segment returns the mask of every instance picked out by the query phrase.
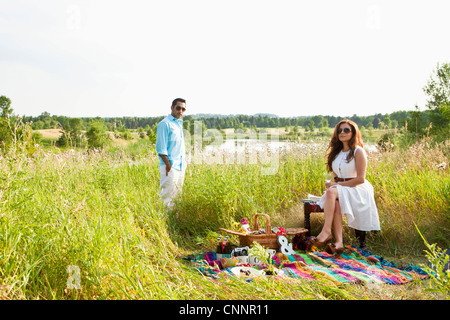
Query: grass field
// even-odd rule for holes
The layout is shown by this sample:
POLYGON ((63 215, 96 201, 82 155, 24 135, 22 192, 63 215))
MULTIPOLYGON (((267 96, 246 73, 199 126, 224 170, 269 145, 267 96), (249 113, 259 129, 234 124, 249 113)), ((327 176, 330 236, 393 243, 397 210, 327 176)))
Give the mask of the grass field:
MULTIPOLYGON (((301 148, 280 156, 278 171, 273 175, 261 175, 262 164, 192 164, 188 167, 183 194, 177 205, 177 212, 165 213, 159 195, 159 170, 154 148, 145 142, 140 141, 125 145, 116 145, 100 152, 70 150, 62 152, 55 148, 38 148, 32 159, 20 154, 3 156, 0 161, 0 299, 441 299, 439 295, 425 291, 428 282, 415 282, 401 286, 330 285, 319 281, 312 283, 292 279, 284 281, 254 281, 250 283, 230 278, 215 281, 204 277, 180 260, 186 254, 215 248, 218 227, 230 228, 233 222, 261 211, 271 216, 272 226, 302 227, 302 207, 299 201, 309 193, 319 194, 323 193, 322 175, 324 171, 323 148, 308 150, 301 148), (68 266, 75 266, 79 269, 80 289, 68 289, 68 266)), ((429 242, 448 249, 450 228, 449 199, 450 174, 448 168, 437 167, 444 162, 448 164, 448 145, 432 146, 423 141, 408 150, 370 154, 367 178, 374 186, 383 231, 369 234, 368 243, 372 252, 398 262, 425 263, 423 242, 414 226, 414 222, 429 242)), ((323 222, 318 214, 312 219, 313 234, 317 234, 323 222)), ((353 235, 346 227, 346 243, 355 242, 353 235)))

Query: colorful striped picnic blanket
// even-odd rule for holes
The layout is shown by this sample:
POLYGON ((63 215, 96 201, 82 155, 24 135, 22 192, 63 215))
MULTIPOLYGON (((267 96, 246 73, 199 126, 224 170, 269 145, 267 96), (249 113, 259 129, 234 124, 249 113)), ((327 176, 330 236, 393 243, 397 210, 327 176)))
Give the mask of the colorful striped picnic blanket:
MULTIPOLYGON (((330 281, 334 283, 349 283, 404 284, 417 279, 423 279, 428 278, 427 273, 417 266, 411 264, 404 266, 385 261, 382 257, 374 255, 367 250, 363 250, 353 246, 347 246, 345 252, 338 258, 325 252, 317 251, 296 251, 297 254, 286 256, 288 260, 283 261, 279 261, 275 255, 272 259, 275 266, 280 267, 283 272, 281 277, 285 276, 310 280, 319 280, 330 281)), ((189 260, 204 274, 209 276, 216 277, 222 272, 231 274, 230 267, 222 269, 213 264, 215 256, 214 251, 203 254, 190 256, 189 260)), ((251 266, 251 267, 260 270, 266 267, 260 264, 251 266)))

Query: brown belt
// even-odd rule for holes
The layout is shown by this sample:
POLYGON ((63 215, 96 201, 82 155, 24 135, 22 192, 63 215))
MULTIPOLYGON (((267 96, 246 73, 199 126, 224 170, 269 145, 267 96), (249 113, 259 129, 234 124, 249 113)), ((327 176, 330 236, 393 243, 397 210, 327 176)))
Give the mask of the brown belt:
POLYGON ((343 178, 335 177, 334 180, 336 182, 341 182, 348 181, 353 179, 355 178, 343 178))

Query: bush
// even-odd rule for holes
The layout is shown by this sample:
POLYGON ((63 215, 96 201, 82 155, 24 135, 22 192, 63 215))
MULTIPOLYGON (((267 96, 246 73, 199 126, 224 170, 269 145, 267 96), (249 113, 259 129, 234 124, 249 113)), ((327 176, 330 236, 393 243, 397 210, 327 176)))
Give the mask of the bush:
POLYGON ((90 127, 86 134, 87 139, 89 148, 103 148, 104 144, 108 141, 108 137, 106 133, 106 129, 103 123, 99 122, 93 122, 90 126, 90 127))

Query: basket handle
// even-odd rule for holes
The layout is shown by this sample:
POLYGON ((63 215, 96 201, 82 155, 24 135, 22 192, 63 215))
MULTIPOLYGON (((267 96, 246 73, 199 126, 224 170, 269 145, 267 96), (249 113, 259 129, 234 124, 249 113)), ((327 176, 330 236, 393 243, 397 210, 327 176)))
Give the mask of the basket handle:
POLYGON ((259 230, 258 221, 258 216, 264 216, 266 219, 266 224, 265 233, 268 234, 272 234, 271 226, 270 221, 270 217, 266 214, 260 214, 256 213, 254 219, 254 230, 259 230))
POLYGON ((230 230, 222 228, 217 228, 221 231, 227 232, 227 233, 240 236, 246 236, 247 234, 232 230, 230 230))

